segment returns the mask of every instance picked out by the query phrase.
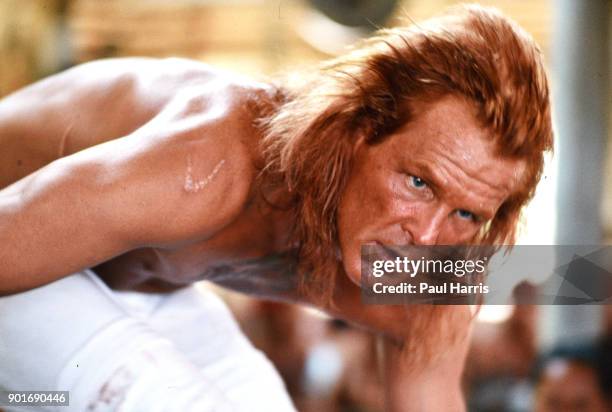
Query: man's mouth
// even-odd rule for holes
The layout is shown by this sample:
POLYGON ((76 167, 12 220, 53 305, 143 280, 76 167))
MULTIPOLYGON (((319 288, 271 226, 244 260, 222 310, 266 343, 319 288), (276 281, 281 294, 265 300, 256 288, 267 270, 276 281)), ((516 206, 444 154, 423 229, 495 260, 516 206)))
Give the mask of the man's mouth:
POLYGON ((388 243, 379 241, 370 241, 372 242, 367 242, 363 245, 369 248, 368 252, 375 255, 381 259, 388 260, 394 260, 398 257, 402 257, 402 254, 400 252, 404 246, 398 245, 391 242, 388 243))

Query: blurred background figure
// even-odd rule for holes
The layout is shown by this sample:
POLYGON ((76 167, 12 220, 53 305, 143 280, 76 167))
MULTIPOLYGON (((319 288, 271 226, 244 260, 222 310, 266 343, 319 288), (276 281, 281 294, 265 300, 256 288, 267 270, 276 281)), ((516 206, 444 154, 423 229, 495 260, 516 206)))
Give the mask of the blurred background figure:
MULTIPOLYGON (((63 0, 0 0, 0 97, 39 79, 70 66, 96 59, 128 56, 187 57, 255 77, 265 77, 313 64, 343 52, 346 47, 381 27, 408 25, 434 15, 461 1, 447 0, 63 0)), ((515 20, 537 40, 545 57, 553 89, 557 144, 555 161, 550 161, 535 198, 526 213, 520 244, 612 244, 612 150, 609 121, 612 108, 609 82, 611 9, 609 0, 481 0, 480 4, 496 7, 515 20)), ((465 372, 465 391, 470 411, 609 411, 612 382, 612 306, 578 307, 516 305, 483 307, 475 324, 471 349, 465 372)), ((307 309, 274 303, 258 302, 226 292, 220 292, 231 306, 247 335, 276 364, 300 412, 384 411, 383 384, 378 368, 379 356, 377 338, 307 309)), ((532 287, 523 285, 521 293, 533 293, 532 287)))
POLYGON ((592 347, 588 346, 555 350, 544 359, 539 367, 535 377, 535 388, 534 411, 539 412, 602 412, 609 411, 611 406, 606 398, 604 377, 597 363, 598 356, 596 347, 592 347))

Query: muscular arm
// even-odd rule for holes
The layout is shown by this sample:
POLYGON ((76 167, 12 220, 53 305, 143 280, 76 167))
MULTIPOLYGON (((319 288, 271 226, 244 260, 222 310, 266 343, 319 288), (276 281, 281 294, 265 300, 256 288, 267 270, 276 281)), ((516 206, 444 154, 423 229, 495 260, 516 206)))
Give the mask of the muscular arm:
MULTIPOLYGON (((210 236, 233 219, 244 203, 250 187, 251 170, 246 150, 231 139, 236 127, 231 123, 234 107, 230 97, 206 83, 204 88, 193 87, 169 100, 151 120, 124 136, 99 144, 55 160, 47 152, 40 161, 49 164, 0 191, 0 260, 4 269, 0 274, 0 294, 12 293, 41 285, 85 267, 89 267, 132 249, 145 246, 170 246, 210 236)), ((48 114, 54 111, 61 114, 66 110, 80 111, 75 104, 84 92, 75 85, 76 92, 62 100, 55 107, 31 105, 31 112, 23 108, 24 96, 10 96, 3 104, 0 116, 0 134, 3 146, 8 146, 17 138, 24 138, 23 131, 32 130, 37 136, 49 132, 50 139, 56 138, 57 131, 69 126, 69 121, 47 127, 48 114), (15 108, 14 117, 7 116, 9 103, 15 108)), ((133 120, 123 124, 120 116, 97 113, 98 122, 118 123, 103 132, 92 130, 96 138, 121 129, 129 129, 139 122, 133 120)), ((60 87, 51 80, 49 84, 23 92, 50 98, 47 92, 60 87)), ((144 116, 150 107, 133 109, 144 116)), ((93 116, 89 109, 80 110, 84 117, 93 116)), ((10 173, 19 174, 13 170, 3 171, 5 181, 10 173)), ((27 154, 27 144, 15 146, 27 154)), ((60 76, 56 82, 67 82, 60 76)))

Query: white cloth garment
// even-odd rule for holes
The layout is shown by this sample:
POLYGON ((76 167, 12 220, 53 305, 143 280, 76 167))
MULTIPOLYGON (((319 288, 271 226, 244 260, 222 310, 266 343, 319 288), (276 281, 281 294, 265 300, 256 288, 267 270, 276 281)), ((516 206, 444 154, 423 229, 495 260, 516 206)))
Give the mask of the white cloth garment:
POLYGON ((281 379, 269 360, 246 339, 226 306, 214 293, 190 287, 168 294, 143 294, 131 292, 111 292, 92 272, 87 271, 22 294, 0 298, 0 390, 61 390, 70 392, 70 407, 24 407, 20 409, 1 407, 8 411, 26 410, 31 411, 56 410, 64 412, 103 411, 142 412, 181 411, 221 412, 230 411, 295 411, 281 379))

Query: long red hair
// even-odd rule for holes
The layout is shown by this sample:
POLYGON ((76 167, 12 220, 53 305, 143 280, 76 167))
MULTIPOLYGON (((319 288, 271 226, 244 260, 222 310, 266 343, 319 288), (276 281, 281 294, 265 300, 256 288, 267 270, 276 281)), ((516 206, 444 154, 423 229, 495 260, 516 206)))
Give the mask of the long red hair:
POLYGON ((300 264, 305 290, 324 300, 330 297, 330 278, 338 271, 336 212, 351 168, 353 147, 358 135, 365 133, 370 144, 378 142, 413 118, 419 104, 449 94, 461 96, 473 103, 479 120, 497 141, 500 155, 527 159, 528 168, 521 189, 504 202, 494 218, 481 234, 479 241, 488 244, 514 244, 519 213, 533 195, 543 170, 545 152, 553 149, 553 142, 548 85, 540 51, 531 37, 517 25, 494 9, 469 5, 451 9, 445 14, 417 25, 382 30, 347 54, 326 62, 312 70, 298 73, 278 84, 278 105, 259 120, 265 134, 262 142, 265 161, 261 182, 273 182, 289 188, 295 207, 295 239, 299 247, 300 264))

